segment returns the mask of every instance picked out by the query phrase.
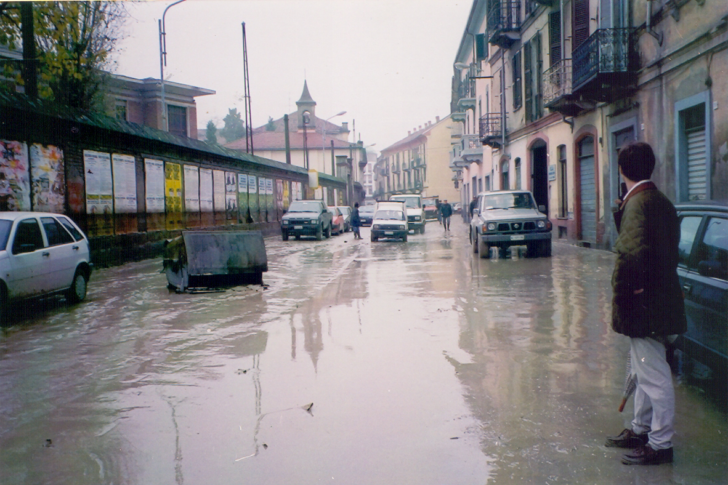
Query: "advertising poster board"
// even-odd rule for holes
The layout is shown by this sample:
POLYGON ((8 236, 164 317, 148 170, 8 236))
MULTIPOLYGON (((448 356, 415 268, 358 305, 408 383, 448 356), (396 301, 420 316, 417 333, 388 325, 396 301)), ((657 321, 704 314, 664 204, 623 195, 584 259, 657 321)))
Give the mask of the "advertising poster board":
POLYGON ((267 200, 268 208, 267 206, 268 216, 268 220, 269 222, 278 220, 275 200, 274 196, 273 183, 273 179, 266 179, 266 188, 267 200))
POLYGON ((137 213, 136 183, 136 175, 135 158, 132 156, 114 153, 112 156, 114 199, 114 212, 118 214, 123 213, 137 213))
POLYGON ((275 193, 276 200, 276 205, 278 217, 277 218, 279 221, 284 211, 284 191, 283 187, 285 182, 280 179, 276 179, 276 195, 275 193))
POLYGON ((226 219, 228 220, 237 221, 237 174, 233 172, 225 172, 226 203, 226 219))
POLYGON ((208 213, 213 212, 213 171, 210 169, 200 168, 199 173, 199 191, 200 197, 199 201, 200 211, 204 213, 208 213))
POLYGON ((182 168, 179 163, 165 162, 165 196, 166 218, 166 226, 168 230, 175 230, 183 228, 183 224, 182 215, 183 211, 182 192, 182 168))
POLYGON ((250 216, 253 222, 259 222, 260 220, 258 194, 257 177, 253 175, 248 175, 248 200, 250 216))
POLYGON ((260 218, 260 222, 267 222, 267 202, 266 187, 266 183, 264 178, 258 177, 258 199, 260 218))
POLYGON ((195 213, 200 211, 199 182, 199 170, 197 166, 185 164, 184 167, 184 181, 185 211, 195 213))
POLYGON ((226 203, 225 202, 225 175, 224 171, 218 170, 213 170, 213 194, 214 212, 224 212, 226 203))
POLYGON ((111 162, 111 154, 88 150, 84 150, 83 154, 84 160, 84 176, 86 196, 86 211, 89 216, 87 228, 90 236, 112 235, 114 231, 113 214, 113 192, 111 162))
POLYGON ((145 187, 146 209, 146 213, 164 213, 165 205, 165 181, 164 162, 160 160, 150 159, 145 159, 145 187))
POLYGON ((0 210, 19 211, 31 211, 29 168, 29 163, 27 143, 16 141, 0 140, 0 210))
POLYGON ((44 146, 40 144, 33 144, 30 149, 30 157, 32 188, 32 206, 34 211, 64 213, 66 188, 63 150, 54 146, 44 146))
POLYGON ((238 223, 247 223, 248 211, 248 178, 247 174, 238 174, 238 223))

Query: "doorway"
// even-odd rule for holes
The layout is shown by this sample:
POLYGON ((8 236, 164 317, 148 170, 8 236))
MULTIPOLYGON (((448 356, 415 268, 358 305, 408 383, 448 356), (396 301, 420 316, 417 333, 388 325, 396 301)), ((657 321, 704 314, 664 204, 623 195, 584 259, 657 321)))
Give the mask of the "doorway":
POLYGON ((545 143, 541 142, 531 149, 531 189, 537 205, 541 205, 545 206, 545 213, 548 214, 549 212, 548 176, 547 148, 545 143))

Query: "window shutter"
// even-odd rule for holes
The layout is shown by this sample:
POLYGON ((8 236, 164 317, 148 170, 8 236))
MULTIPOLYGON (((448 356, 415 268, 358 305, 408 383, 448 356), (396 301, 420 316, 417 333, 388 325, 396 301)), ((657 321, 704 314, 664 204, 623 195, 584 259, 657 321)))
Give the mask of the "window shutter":
POLYGON ((532 101, 533 93, 531 57, 531 44, 529 40, 523 47, 524 75, 525 94, 526 122, 529 122, 533 120, 532 101))
POLYGON ((573 0, 573 34, 572 51, 576 49, 576 48, 589 38, 589 0, 573 0))
POLYGON ((477 60, 482 60, 487 59, 487 45, 484 33, 476 35, 476 56, 477 60))
POLYGON ((515 53, 512 59, 513 71, 513 107, 514 111, 520 109, 522 105, 522 98, 521 57, 521 52, 519 51, 515 53))
POLYGON ((543 115, 542 79, 543 65, 543 60, 541 36, 540 32, 534 36, 533 42, 535 51, 535 56, 536 64, 535 62, 534 85, 534 119, 540 119, 543 115))
POLYGON ((550 66, 554 66, 561 61, 561 11, 549 14, 549 34, 550 56, 550 66))

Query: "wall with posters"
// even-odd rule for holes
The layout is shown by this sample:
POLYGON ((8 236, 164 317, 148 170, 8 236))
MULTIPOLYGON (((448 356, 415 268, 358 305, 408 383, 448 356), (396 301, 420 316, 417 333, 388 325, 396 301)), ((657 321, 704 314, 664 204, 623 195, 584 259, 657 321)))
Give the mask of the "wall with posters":
MULTIPOLYGON (((101 115, 81 116, 74 112, 45 106, 45 101, 26 102, 24 96, 14 100, 13 93, 0 93, 0 200, 0 210, 23 210, 65 213, 74 219, 89 235, 94 255, 106 261, 136 257, 186 228, 236 228, 278 231, 280 217, 292 199, 303 198, 309 174, 302 168, 242 153, 238 154, 191 139, 180 137, 130 123, 121 123, 101 115)), ((319 183, 345 188, 345 181, 328 176, 319 183)))

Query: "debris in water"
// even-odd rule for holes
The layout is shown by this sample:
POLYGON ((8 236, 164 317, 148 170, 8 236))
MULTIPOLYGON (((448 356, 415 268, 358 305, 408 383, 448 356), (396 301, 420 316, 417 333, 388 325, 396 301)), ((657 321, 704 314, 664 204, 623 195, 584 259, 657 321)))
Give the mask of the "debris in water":
POLYGON ((449 439, 454 440, 456 440, 460 438, 458 437, 452 437, 449 439))
POLYGON ((238 369, 236 372, 236 374, 240 375, 241 374, 246 374, 248 370, 249 369, 238 369))
POLYGON ((52 440, 50 439, 46 439, 44 447, 53 447, 52 440))
POLYGON ((314 404, 315 403, 310 403, 303 406, 301 407, 310 414, 312 415, 312 411, 311 410, 314 404))

